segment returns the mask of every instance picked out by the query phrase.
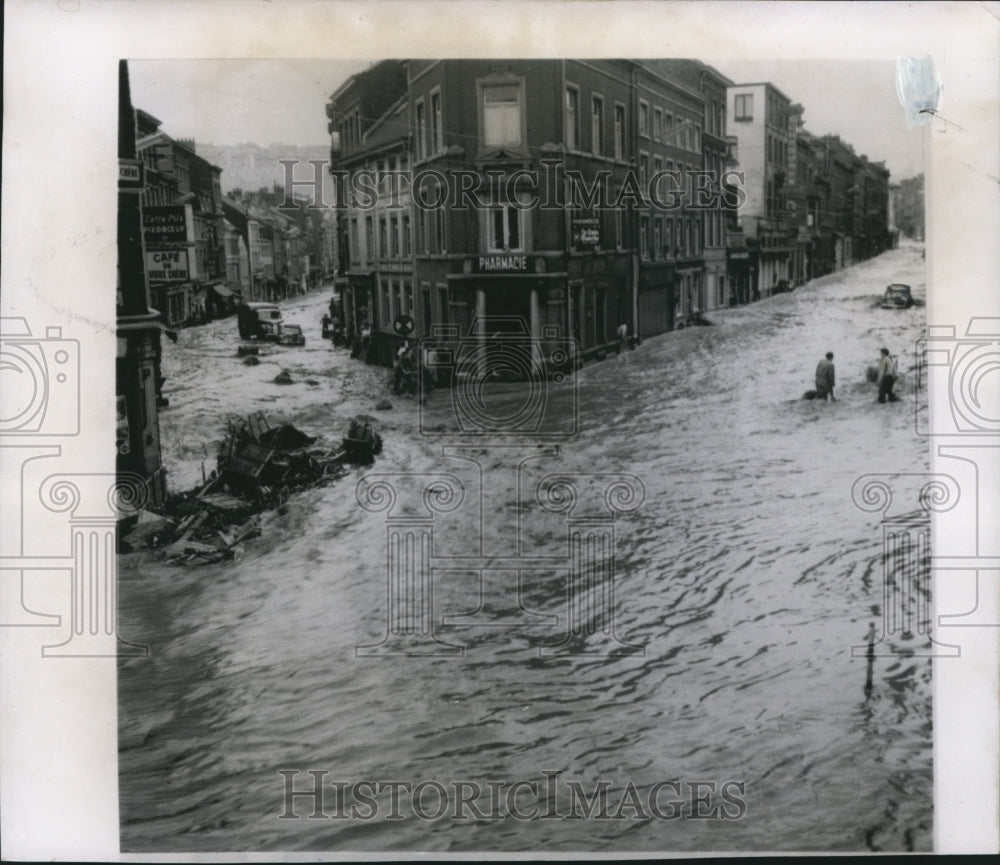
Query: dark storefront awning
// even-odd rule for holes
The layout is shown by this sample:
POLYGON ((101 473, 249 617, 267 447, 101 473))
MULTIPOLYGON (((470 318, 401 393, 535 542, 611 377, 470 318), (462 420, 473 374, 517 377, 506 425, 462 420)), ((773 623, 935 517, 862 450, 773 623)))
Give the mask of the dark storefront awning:
POLYGON ((218 284, 210 286, 213 291, 221 297, 232 297, 236 293, 225 285, 218 284))

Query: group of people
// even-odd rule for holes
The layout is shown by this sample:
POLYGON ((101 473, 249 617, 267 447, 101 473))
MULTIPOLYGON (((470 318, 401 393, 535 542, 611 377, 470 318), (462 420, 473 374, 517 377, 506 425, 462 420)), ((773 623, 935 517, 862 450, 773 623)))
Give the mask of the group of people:
MULTIPOLYGON (((895 357, 891 355, 888 348, 882 347, 880 351, 880 358, 876 367, 876 379, 878 387, 878 403, 895 402, 898 398, 893 391, 895 385, 897 373, 897 366, 895 357)), ((827 353, 817 366, 815 374, 815 397, 818 399, 834 401, 835 374, 834 355, 831 351, 827 353)))

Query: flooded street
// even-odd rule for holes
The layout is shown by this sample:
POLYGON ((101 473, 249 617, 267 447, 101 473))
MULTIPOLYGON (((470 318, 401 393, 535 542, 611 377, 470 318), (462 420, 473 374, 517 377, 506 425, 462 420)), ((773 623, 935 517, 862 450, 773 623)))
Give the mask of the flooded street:
MULTIPOLYGON (((878 659, 870 700, 864 696, 865 663, 850 656, 882 611, 881 531, 877 517, 852 505, 851 484, 866 472, 927 472, 927 443, 914 432, 914 343, 922 332, 925 310, 880 310, 876 303, 887 282, 909 282, 917 299, 926 297, 922 247, 907 246, 760 303, 707 315, 716 325, 673 331, 578 371, 574 381, 551 385, 549 411, 565 420, 578 408, 579 435, 545 444, 510 436, 500 444, 455 438, 449 391, 436 392, 421 417, 417 401, 387 394, 388 370, 363 365, 318 336, 326 290, 283 302, 286 320, 304 325, 305 348, 263 348, 259 367, 241 363, 235 317, 180 332, 177 344, 164 343, 167 408, 160 420, 170 487, 187 490, 213 468, 227 417, 262 410, 272 421, 287 420, 335 448, 355 414, 371 415, 386 443, 374 465, 291 498, 233 562, 198 567, 171 566, 147 551, 121 557, 120 628, 122 639, 148 644, 150 657, 118 663, 122 851, 373 850, 477 851, 928 850, 931 845, 931 664, 928 658, 878 659), (550 807, 543 772, 561 772, 559 814, 570 812, 567 781, 590 791, 605 781, 613 804, 631 784, 643 797, 660 781, 678 784, 684 801, 693 782, 745 784, 740 819, 637 819, 629 806, 615 819, 419 819, 403 807, 404 819, 390 820, 387 793, 376 819, 311 819, 313 800, 300 796, 287 815, 282 770, 296 770, 295 790, 310 789, 312 769, 330 782, 478 783, 533 782, 516 796, 521 810, 550 807), (371 472, 394 473, 401 499, 420 494, 406 477, 448 474, 460 479, 465 498, 434 524, 434 554, 457 560, 434 581, 434 623, 442 645, 465 647, 464 655, 357 657, 355 648, 380 644, 387 623, 386 514, 359 508, 355 485, 371 472), (473 572, 463 557, 566 557, 566 515, 546 511, 524 485, 550 474, 630 474, 642 480, 642 502, 615 520, 613 631, 576 639, 579 655, 558 650, 577 602, 558 566, 473 572), (865 373, 884 344, 898 357, 900 403, 879 406, 865 373), (801 400, 825 351, 835 352, 837 403, 801 400), (285 368, 296 384, 270 383, 285 368), (373 410, 388 395, 394 409, 373 410)), ((326 812, 339 804, 331 787, 326 812)))

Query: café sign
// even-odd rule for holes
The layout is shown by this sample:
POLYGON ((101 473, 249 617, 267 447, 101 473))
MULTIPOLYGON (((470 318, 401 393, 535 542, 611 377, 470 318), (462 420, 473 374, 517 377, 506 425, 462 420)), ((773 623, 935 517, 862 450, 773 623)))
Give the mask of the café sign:
POLYGON ((188 249, 176 249, 172 250, 147 251, 145 255, 146 259, 146 269, 148 277, 151 281, 162 282, 183 282, 189 279, 188 249))

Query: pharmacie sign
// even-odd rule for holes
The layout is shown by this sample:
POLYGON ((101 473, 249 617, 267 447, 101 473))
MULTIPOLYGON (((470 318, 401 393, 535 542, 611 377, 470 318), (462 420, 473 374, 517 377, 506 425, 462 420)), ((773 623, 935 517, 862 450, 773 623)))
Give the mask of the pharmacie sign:
POLYGON ((532 274, 537 272, 535 257, 521 254, 498 254, 494 255, 482 255, 470 258, 471 272, 475 273, 522 274, 532 274))
POLYGON ((149 251, 145 252, 147 277, 152 281, 165 282, 187 281, 189 277, 189 270, 188 249, 181 249, 149 251))
POLYGON ((193 217, 190 205, 174 205, 170 206, 143 207, 143 238, 147 249, 184 246, 194 242, 193 217))

